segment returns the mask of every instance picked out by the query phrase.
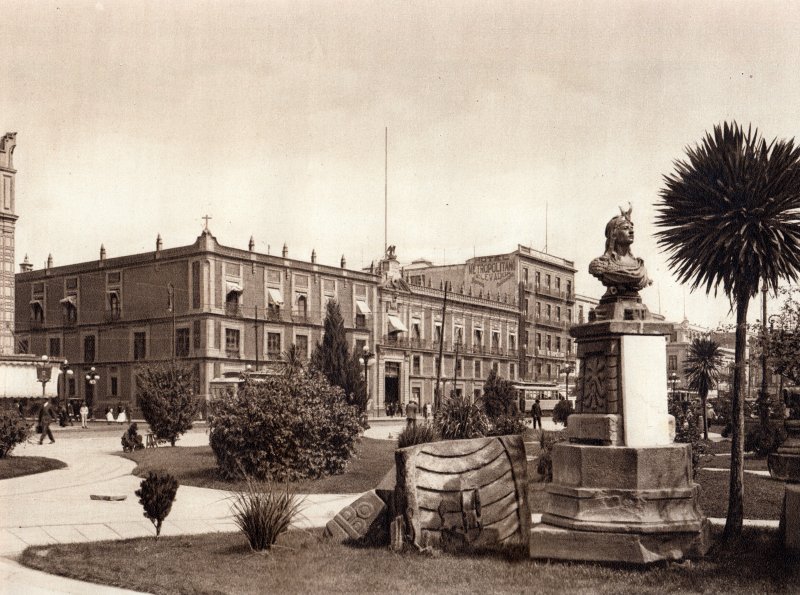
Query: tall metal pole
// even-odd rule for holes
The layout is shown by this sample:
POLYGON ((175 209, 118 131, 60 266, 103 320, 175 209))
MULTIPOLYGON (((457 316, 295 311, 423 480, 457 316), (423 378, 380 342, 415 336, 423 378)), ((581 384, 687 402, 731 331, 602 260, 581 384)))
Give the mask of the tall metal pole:
MULTIPOLYGON (((767 368, 767 356, 765 347, 762 343, 761 364, 762 369, 761 388, 758 400, 759 406, 759 415, 762 427, 766 428, 768 422, 769 412, 767 368)), ((766 282, 762 280, 762 337, 766 341, 767 333, 767 294, 768 290, 766 282)))
POLYGON ((384 228, 384 253, 385 255, 388 248, 388 125, 385 129, 385 199, 384 228))
POLYGON ((435 411, 438 411, 441 403, 440 387, 442 362, 443 356, 443 347, 447 299, 448 283, 445 281, 444 288, 444 296, 442 310, 442 317, 439 347, 439 356, 437 364, 436 381, 434 399, 435 411))

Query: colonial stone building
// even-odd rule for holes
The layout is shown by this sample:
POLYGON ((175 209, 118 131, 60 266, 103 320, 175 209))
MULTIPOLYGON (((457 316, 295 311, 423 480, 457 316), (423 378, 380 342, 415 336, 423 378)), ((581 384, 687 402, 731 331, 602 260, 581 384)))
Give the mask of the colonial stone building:
POLYGON ((574 276, 576 269, 572 261, 519 245, 512 253, 472 258, 461 264, 434 266, 426 261, 417 261, 404 269, 404 277, 411 287, 441 288, 446 281, 460 294, 507 303, 516 303, 520 333, 517 353, 518 377, 525 380, 556 381, 565 365, 575 362, 575 348, 567 330, 576 322, 574 276))
POLYGON ((377 363, 377 402, 380 408, 398 400, 405 402, 412 398, 419 403, 434 403, 437 373, 440 379, 440 394, 447 395, 453 392, 475 399, 481 395, 484 381, 493 368, 504 378, 515 380, 519 374, 519 307, 514 295, 479 296, 465 294, 463 287, 454 288, 445 295, 444 289, 409 283, 403 278, 401 268, 393 252, 377 266, 382 279, 379 289, 377 363), (440 373, 437 368, 441 344, 442 357, 440 373))
POLYGON ((123 404, 135 410, 135 381, 137 368, 149 362, 166 361, 173 357, 193 365, 199 378, 198 394, 208 396, 210 380, 227 372, 263 367, 266 362, 279 360, 289 345, 294 344, 307 356, 321 337, 326 302, 334 298, 340 305, 351 345, 373 344, 378 323, 372 314, 378 302, 378 276, 345 268, 344 257, 340 268, 317 264, 314 253, 310 262, 290 259, 285 245, 281 256, 256 253, 252 239, 247 250, 224 246, 206 229, 192 245, 164 250, 159 236, 155 251, 109 259, 101 247, 99 260, 57 267, 49 260, 45 270, 25 270, 16 276, 16 338, 20 351, 67 359, 75 372, 68 389, 70 397, 93 400, 95 409, 123 404), (98 378, 94 385, 84 378, 93 367, 98 378))
POLYGON ((14 293, 15 289, 14 274, 14 259, 15 225, 18 217, 15 212, 15 179, 16 171, 13 165, 13 154, 16 144, 16 133, 6 133, 0 140, 0 252, 2 252, 2 268, 0 272, 0 355, 10 355, 15 352, 14 341, 14 293))

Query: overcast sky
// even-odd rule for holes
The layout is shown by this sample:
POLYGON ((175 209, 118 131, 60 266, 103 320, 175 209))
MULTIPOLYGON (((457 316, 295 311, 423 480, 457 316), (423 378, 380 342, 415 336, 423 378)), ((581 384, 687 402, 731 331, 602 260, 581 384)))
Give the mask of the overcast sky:
POLYGON ((673 162, 717 122, 734 119, 757 126, 767 138, 800 136, 800 4, 771 2, 343 2, 0 2, 0 35, 4 41, 0 70, 0 129, 17 132, 17 262, 27 253, 38 269, 52 252, 56 265, 96 259, 102 242, 111 257, 154 249, 158 232, 167 248, 193 243, 208 213, 211 230, 222 244, 245 248, 252 234, 258 251, 278 253, 286 241, 290 256, 307 260, 315 248, 322 263, 337 265, 343 253, 352 269, 380 256, 384 245, 384 127, 388 127, 388 239, 404 262, 423 257, 441 263, 514 250, 519 242, 576 261, 578 292, 599 297, 604 288, 586 272, 590 260, 603 252, 605 222, 630 200, 637 232, 634 254, 643 257, 655 284, 642 293, 646 304, 673 320, 689 319, 712 327, 729 314, 728 301, 690 293, 675 282, 653 240, 654 203, 673 162))

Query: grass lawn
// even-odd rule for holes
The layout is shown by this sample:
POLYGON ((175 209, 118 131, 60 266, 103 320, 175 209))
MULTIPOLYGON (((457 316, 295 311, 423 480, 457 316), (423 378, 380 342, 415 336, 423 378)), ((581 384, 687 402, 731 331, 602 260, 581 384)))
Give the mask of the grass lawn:
MULTIPOLYGON (((784 483, 770 478, 744 473, 744 517, 748 519, 779 520, 784 492, 784 483)), ((701 488, 699 501, 701 510, 707 517, 725 518, 727 514, 729 487, 729 473, 704 470, 700 468, 694 481, 700 484, 701 488)))
MULTIPOLYGON (((247 485, 242 481, 226 481, 218 476, 216 459, 210 446, 198 447, 163 447, 119 454, 138 463, 133 473, 140 477, 146 477, 149 471, 164 470, 174 475, 181 485, 227 490, 241 490, 247 485)), ((394 453, 396 446, 395 441, 366 438, 362 438, 354 455, 343 474, 314 480, 299 481, 292 484, 299 493, 326 493, 335 494, 364 492, 375 488, 394 464, 394 453)))
POLYGON ((327 592, 430 593, 669 593, 722 592, 726 593, 793 592, 800 583, 800 562, 786 560, 776 544, 776 533, 746 529, 742 540, 729 549, 716 548, 703 560, 674 564, 660 564, 645 568, 618 565, 537 561, 528 560, 524 552, 462 555, 425 555, 412 552, 396 554, 383 547, 363 547, 323 542, 320 531, 284 533, 273 552, 262 555, 251 552, 244 537, 237 533, 65 545, 28 548, 21 556, 20 563, 49 572, 98 583, 159 594, 188 593, 307 593, 327 592))
POLYGON ((64 462, 50 458, 34 456, 11 456, 6 458, 0 459, 0 480, 35 474, 66 467, 64 462))

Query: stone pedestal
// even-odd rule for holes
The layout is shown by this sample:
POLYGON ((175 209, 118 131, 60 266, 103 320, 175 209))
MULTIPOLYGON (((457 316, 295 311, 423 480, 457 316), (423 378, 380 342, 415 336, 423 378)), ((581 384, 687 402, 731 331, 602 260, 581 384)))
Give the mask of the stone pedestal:
POLYGON ((785 548, 790 552, 796 555, 800 555, 800 484, 787 484, 785 490, 781 520, 781 530, 785 548))
POLYGON ((785 423, 787 438, 774 454, 769 455, 768 460, 769 471, 772 477, 786 482, 781 519, 781 529, 785 548, 794 554, 800 554, 800 419, 787 419, 785 423))
POLYGON ((618 300, 599 306, 593 322, 573 328, 570 333, 576 338, 581 365, 577 383, 576 413, 568 419, 569 443, 558 443, 553 450, 553 481, 547 488, 549 499, 541 523, 531 530, 530 555, 535 558, 610 561, 647 564, 661 560, 675 560, 704 554, 709 547, 708 524, 698 507, 698 486, 692 482, 691 445, 674 444, 674 419, 667 410, 666 343, 667 324, 652 320, 647 309, 636 300, 618 300))

